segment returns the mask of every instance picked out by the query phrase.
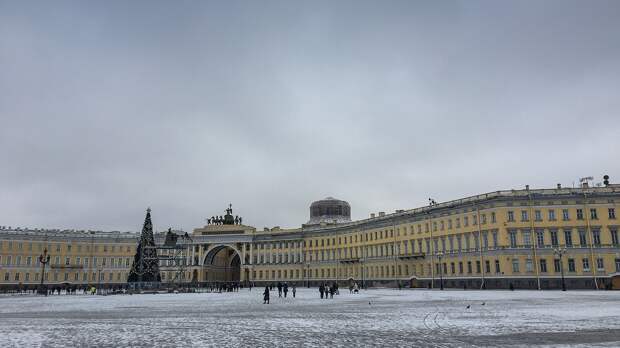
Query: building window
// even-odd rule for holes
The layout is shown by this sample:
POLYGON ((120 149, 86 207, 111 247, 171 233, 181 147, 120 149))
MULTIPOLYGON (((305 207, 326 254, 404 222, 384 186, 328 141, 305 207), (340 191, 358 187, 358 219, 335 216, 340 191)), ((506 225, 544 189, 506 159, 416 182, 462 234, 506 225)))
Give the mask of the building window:
POLYGON ((583 271, 586 272, 590 271, 589 260, 588 258, 583 258, 582 261, 583 271))
POLYGON ((481 273, 481 264, 479 260, 477 260, 476 263, 476 273, 481 273))
POLYGON ((463 262, 460 262, 458 263, 459 267, 459 273, 462 274, 463 272, 463 262))
POLYGON ((593 244, 598 247, 600 247, 601 243, 600 238, 600 230, 596 229, 592 231, 593 240, 593 244))
POLYGON ((542 221, 542 214, 540 210, 535 210, 535 221, 542 221))
POLYGON ((598 219, 597 213, 597 209, 595 208, 591 208, 590 211, 591 219, 595 220, 598 219))
POLYGON ((575 263, 574 259, 570 258, 568 260, 568 271, 571 272, 575 272, 575 263))
POLYGON ((609 219, 616 219, 615 210, 615 208, 609 208, 608 211, 608 215, 609 219))
POLYGON ((562 211, 563 219, 564 221, 568 221, 570 219, 569 216, 569 210, 567 209, 563 209, 562 211))
POLYGON ((471 274, 472 272, 472 264, 470 260, 469 262, 468 260, 467 265, 468 274, 471 274))
POLYGON ((617 246, 618 246, 619 242, 618 235, 618 231, 615 229, 614 229, 610 230, 610 232, 612 245, 617 246))
POLYGON ((493 231, 492 233, 493 243, 493 247, 496 248, 497 248, 498 244, 498 233, 497 231, 493 231))
POLYGON ((495 212, 491 212, 491 223, 496 223, 496 214, 495 212))
POLYGON ((615 260, 615 264, 616 272, 620 272, 620 258, 616 258, 615 260))
POLYGON ((550 231, 551 243, 553 247, 557 247, 559 244, 558 239, 557 230, 552 230, 550 231))
POLYGON ((512 222, 516 221, 514 219, 514 212, 512 211, 508 211, 507 214, 507 218, 508 222, 512 222))
POLYGON ((500 264, 499 260, 496 259, 495 262, 495 272, 499 274, 500 272, 501 274, 500 269, 500 264))
POLYGON ((490 262, 489 260, 485 260, 485 272, 487 273, 491 273, 491 269, 490 262))
POLYGON ((565 243, 566 247, 572 247, 572 232, 570 229, 566 229, 565 231, 564 229, 564 233, 565 243))
POLYGON ((597 258, 597 270, 600 271, 604 271, 604 259, 602 258, 597 258))
POLYGON ((532 272, 533 270, 533 266, 532 259, 528 259, 530 258, 526 259, 526 272, 532 272))
POLYGON ((526 230, 522 232, 523 236, 523 243, 525 247, 529 247, 531 244, 531 235, 529 230, 526 230))
POLYGON ((547 271, 547 264, 545 259, 542 259, 538 262, 540 262, 540 272, 542 273, 546 273, 547 271))
POLYGON ((587 247, 587 241, 586 234, 585 230, 580 230, 579 232, 580 246, 583 247, 587 247))
POLYGON ((543 230, 540 230, 536 231, 537 240, 537 244, 538 248, 544 248, 544 232, 543 230))
POLYGON ((513 273, 518 273, 519 271, 519 260, 515 258, 515 259, 512 260, 512 269, 513 273))
POLYGON ((469 220, 467 216, 465 216, 464 219, 464 225, 466 228, 469 224, 469 220))
POLYGON ((559 259, 554 259, 554 272, 561 272, 561 264, 559 259))
POLYGON ((10 276, 9 272, 6 272, 4 276, 4 280, 7 281, 9 281, 10 280, 10 276))
POLYGON ((528 212, 526 210, 522 210, 521 213, 521 221, 524 222, 529 221, 528 216, 528 212))
POLYGON ((549 221, 555 221, 556 219, 555 214, 555 210, 548 210, 548 217, 549 221))
POLYGON ((583 220, 584 216, 583 218, 583 211, 584 210, 580 209, 575 210, 577 211, 577 220, 583 220))
POLYGON ((511 231, 509 232, 510 246, 512 248, 516 248, 517 246, 517 240, 516 233, 515 231, 511 231))

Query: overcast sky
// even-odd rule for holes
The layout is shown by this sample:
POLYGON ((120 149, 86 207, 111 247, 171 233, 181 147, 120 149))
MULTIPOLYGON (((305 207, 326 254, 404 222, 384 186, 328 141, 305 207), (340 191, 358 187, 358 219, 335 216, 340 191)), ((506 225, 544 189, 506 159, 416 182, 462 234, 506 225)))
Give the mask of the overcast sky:
POLYGON ((372 212, 414 208, 426 204, 429 196, 441 202, 501 189, 554 187, 558 183, 570 186, 582 176, 609 174, 614 182, 620 182, 620 1, 425 1, 280 1, 211 2, 203 1, 104 1, 41 1, 0 1, 0 225, 138 231, 150 205, 156 229, 181 228, 189 231, 204 224, 206 216, 223 215, 228 202, 248 225, 297 227, 308 220, 310 202, 330 195, 351 202, 353 219, 365 218, 372 212))

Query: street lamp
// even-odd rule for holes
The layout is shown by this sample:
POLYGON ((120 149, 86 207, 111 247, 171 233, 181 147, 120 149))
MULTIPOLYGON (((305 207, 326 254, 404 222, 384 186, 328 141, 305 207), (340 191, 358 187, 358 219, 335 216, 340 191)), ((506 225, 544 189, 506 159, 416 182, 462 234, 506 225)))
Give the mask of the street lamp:
MULTIPOLYGON (((430 220, 428 224, 429 224, 430 236, 430 243, 428 246, 427 251, 431 257, 431 266, 435 264, 434 257, 436 254, 435 248, 431 249, 431 244, 432 246, 434 241, 433 238, 433 218, 431 212, 432 208, 438 204, 433 198, 429 198, 429 207, 426 211, 427 216, 430 220)), ((432 266, 430 270, 431 272, 431 288, 434 289, 435 281, 435 272, 432 266)))
POLYGON ((559 256, 561 275, 562 287, 562 291, 566 291, 566 287, 565 283, 564 272, 563 266, 562 257, 567 251, 567 249, 565 248, 555 248, 554 250, 554 254, 559 256))
POLYGON ((40 291, 44 291, 45 295, 46 296, 47 296, 47 292, 44 288, 45 269, 46 265, 50 262, 50 256, 47 252, 47 248, 45 248, 43 252, 43 254, 39 255, 39 261, 42 265, 42 270, 40 286, 40 291))
POLYGON ((100 296, 102 293, 102 292, 100 288, 101 280, 101 273, 102 269, 98 267, 97 268, 98 273, 97 286, 97 292, 100 296))
POLYGON ((439 261, 440 279, 440 290, 444 290, 443 281, 443 272, 442 261, 443 253, 441 252, 439 252, 435 255, 438 257, 439 261))

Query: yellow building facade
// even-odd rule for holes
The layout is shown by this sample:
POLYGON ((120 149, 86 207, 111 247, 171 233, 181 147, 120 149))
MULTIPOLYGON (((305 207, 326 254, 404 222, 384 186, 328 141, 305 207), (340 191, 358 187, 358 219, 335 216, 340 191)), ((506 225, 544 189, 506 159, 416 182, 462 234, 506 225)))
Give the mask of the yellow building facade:
MULTIPOLYGON (((188 238, 179 241, 183 246, 181 272, 165 268, 167 261, 162 261, 162 282, 178 281, 200 285, 228 281, 261 285, 285 281, 299 286, 335 282, 345 285, 355 282, 362 286, 377 286, 556 289, 561 287, 563 275, 567 288, 620 288, 620 253, 618 213, 619 185, 600 187, 536 189, 498 191, 409 210, 373 214, 367 219, 351 221, 349 203, 331 198, 313 203, 310 208, 310 220, 299 228, 283 229, 278 227, 260 230, 236 221, 230 224, 212 223, 194 230, 188 238)), ((3 228, 0 232, 0 287, 25 286, 38 283, 41 271, 38 256, 46 246, 52 258, 46 273, 46 284, 93 284, 97 281, 104 286, 123 285, 133 260, 138 235, 129 233, 25 231, 3 228)), ((163 243, 162 234, 156 234, 156 242, 163 243)))
POLYGON ((31 289, 40 284, 43 272, 43 265, 41 259, 46 260, 49 254, 49 260, 45 265, 44 283, 52 287, 57 287, 96 285, 119 286, 126 283, 128 273, 136 248, 136 235, 132 233, 109 232, 93 231, 12 229, 3 225, 0 229, 0 288, 9 289, 31 289))

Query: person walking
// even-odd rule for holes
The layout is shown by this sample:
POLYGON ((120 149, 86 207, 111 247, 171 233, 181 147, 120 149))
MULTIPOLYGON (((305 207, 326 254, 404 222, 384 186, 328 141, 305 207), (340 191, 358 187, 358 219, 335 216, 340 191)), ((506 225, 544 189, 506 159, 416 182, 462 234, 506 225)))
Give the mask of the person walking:
POLYGON ((284 298, 288 297, 287 296, 288 290, 288 284, 285 282, 283 286, 284 298))
POLYGON ((323 284, 322 284, 319 286, 320 298, 323 299, 323 295, 324 295, 325 288, 323 284))
POLYGON ((294 299, 296 296, 296 286, 294 283, 292 286, 292 293, 294 299))
POLYGON ((329 299, 329 296, 328 296, 330 292, 331 287, 326 282, 325 287, 325 299, 329 299))
POLYGON ((266 286, 263 294, 264 296, 264 304, 269 304, 270 298, 270 292, 269 287, 266 286))
POLYGON ((277 284, 278 293, 279 297, 282 297, 282 284, 283 283, 279 282, 277 284))

